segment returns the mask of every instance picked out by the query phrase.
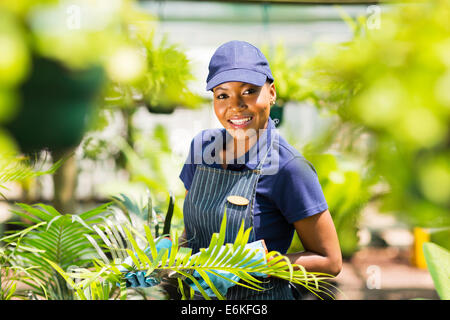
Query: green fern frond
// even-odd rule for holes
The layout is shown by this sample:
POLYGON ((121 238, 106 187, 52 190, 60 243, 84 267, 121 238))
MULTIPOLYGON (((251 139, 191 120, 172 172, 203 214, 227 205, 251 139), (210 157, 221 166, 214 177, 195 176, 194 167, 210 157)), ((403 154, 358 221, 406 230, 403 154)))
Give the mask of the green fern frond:
POLYGON ((93 247, 93 243, 98 244, 100 238, 93 227, 97 221, 103 221, 98 217, 107 211, 109 203, 78 215, 61 214, 51 206, 40 203, 32 206, 27 204, 18 203, 19 210, 12 210, 12 212, 32 222, 26 229, 0 239, 5 243, 11 257, 14 257, 17 266, 21 267, 29 273, 28 279, 20 279, 32 287, 35 295, 52 299, 73 299, 73 292, 67 288, 65 281, 55 271, 54 264, 63 270, 67 270, 72 266, 84 266, 90 264, 93 258, 97 258, 96 251, 93 247), (52 260, 54 265, 47 263, 52 260))
MULTIPOLYGON (((21 181, 26 179, 48 174, 53 174, 62 164, 66 159, 66 158, 61 159, 55 163, 47 170, 43 169, 43 165, 45 161, 38 167, 35 160, 29 158, 29 157, 13 155, 3 154, 0 153, 0 187, 7 189, 4 185, 9 182, 16 181, 21 181)), ((4 196, 0 192, 0 195, 4 196)))

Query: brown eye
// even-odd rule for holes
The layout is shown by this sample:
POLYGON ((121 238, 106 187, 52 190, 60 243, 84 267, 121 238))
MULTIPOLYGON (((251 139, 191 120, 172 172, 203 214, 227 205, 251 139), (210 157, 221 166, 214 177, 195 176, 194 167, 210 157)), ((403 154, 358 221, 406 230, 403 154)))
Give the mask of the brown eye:
POLYGON ((248 94, 246 95, 256 93, 258 90, 255 88, 249 88, 245 90, 244 93, 244 94, 248 94))
POLYGON ((216 99, 224 99, 228 96, 225 94, 220 94, 216 96, 216 99))

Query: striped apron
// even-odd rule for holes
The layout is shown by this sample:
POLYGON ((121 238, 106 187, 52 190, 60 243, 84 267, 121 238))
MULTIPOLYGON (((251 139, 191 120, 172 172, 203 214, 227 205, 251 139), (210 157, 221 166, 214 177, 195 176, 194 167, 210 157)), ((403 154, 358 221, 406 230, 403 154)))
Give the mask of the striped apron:
MULTIPOLYGON (((269 143, 269 147, 264 157, 259 163, 256 169, 252 170, 235 171, 209 167, 204 165, 197 166, 190 189, 184 202, 183 213, 188 246, 193 249, 193 253, 198 252, 200 248, 205 248, 209 246, 212 235, 219 232, 226 206, 227 221, 225 243, 234 243, 243 219, 245 223, 245 229, 253 226, 253 207, 255 199, 256 187, 263 165, 270 149, 271 143, 269 143), (231 195, 240 196, 250 200, 249 204, 245 206, 232 204, 226 198, 231 195)), ((260 285, 267 290, 257 291, 237 285, 230 288, 226 296, 227 300, 294 300, 289 282, 276 278, 257 278, 264 282, 260 285)), ((256 241, 253 228, 248 242, 256 241)))

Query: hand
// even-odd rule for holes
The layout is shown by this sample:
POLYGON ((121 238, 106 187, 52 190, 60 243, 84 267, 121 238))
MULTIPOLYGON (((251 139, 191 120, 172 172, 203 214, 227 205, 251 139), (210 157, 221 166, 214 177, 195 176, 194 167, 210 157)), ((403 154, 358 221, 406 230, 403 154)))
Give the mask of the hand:
MULTIPOLYGON (((131 257, 127 257, 124 261, 123 264, 118 267, 119 271, 127 273, 124 276, 126 283, 126 287, 151 287, 159 284, 160 280, 154 277, 150 276, 145 277, 146 271, 129 271, 130 269, 122 265, 125 264, 135 268, 133 261, 131 257)), ((157 239, 156 248, 157 252, 163 249, 167 249, 170 256, 170 250, 172 245, 172 241, 168 238, 163 238, 158 241, 157 239)), ((150 248, 146 248, 144 251, 151 260, 150 248)))
MULTIPOLYGON (((265 261, 255 265, 255 266, 259 266, 267 264, 266 255, 268 252, 264 241, 263 239, 261 240, 255 241, 247 244, 244 249, 252 249, 257 252, 255 254, 249 262, 244 265, 244 266, 248 266, 255 263, 255 262, 259 260, 263 260, 265 261)), ((268 275, 264 273, 258 272, 251 272, 250 275, 255 276, 266 278, 268 275)))
POLYGON ((145 277, 146 272, 144 271, 138 271, 134 272, 129 272, 125 275, 126 283, 126 287, 151 287, 159 284, 160 282, 159 280, 153 277, 149 276, 145 277))
MULTIPOLYGON (((223 277, 216 275, 209 272, 206 272, 210 280, 217 289, 222 296, 225 296, 229 288, 230 288, 236 285, 233 281, 237 282, 241 279, 234 274, 226 271, 216 270, 213 271, 223 277)), ((252 249, 248 254, 249 256, 252 252, 256 251, 256 253, 243 267, 254 264, 258 260, 264 259, 264 263, 260 263, 265 265, 265 255, 267 251, 265 245, 264 240, 259 240, 245 245, 244 249, 252 249)), ((206 282, 200 275, 197 271, 194 271, 193 275, 195 279, 199 282, 200 287, 205 291, 208 296, 212 297, 216 297, 216 295, 206 282)), ((194 291, 200 292, 200 290, 194 282, 189 279, 186 279, 187 283, 194 289, 194 291)), ((267 277, 267 275, 259 272, 249 273, 254 276, 267 277)), ((219 252, 218 255, 223 251, 224 245, 219 252)), ((198 255, 201 253, 197 253, 193 257, 198 255)), ((261 264, 257 264, 258 266, 261 264)))
MULTIPOLYGON (((205 271, 215 288, 219 291, 222 296, 225 296, 229 288, 236 284, 231 281, 227 280, 221 277, 206 271, 205 271)), ((207 295, 211 297, 216 297, 215 293, 197 271, 194 271, 192 275, 198 282, 200 287, 204 290, 207 295)), ((226 271, 218 270, 212 270, 216 273, 226 278, 237 282, 241 279, 232 273, 226 271)), ((202 292, 197 286, 191 279, 187 278, 186 281, 193 290, 197 292, 202 292)), ((201 254, 201 252, 199 252, 193 255, 192 255, 191 259, 201 254)), ((225 247, 226 246, 222 246, 218 254, 219 256, 225 247)))

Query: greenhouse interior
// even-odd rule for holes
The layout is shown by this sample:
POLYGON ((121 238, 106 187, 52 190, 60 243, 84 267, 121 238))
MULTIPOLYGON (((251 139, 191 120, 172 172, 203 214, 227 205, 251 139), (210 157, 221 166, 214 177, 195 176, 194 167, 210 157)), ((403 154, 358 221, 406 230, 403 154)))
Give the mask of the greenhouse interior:
MULTIPOLYGON (((261 293, 263 281, 288 284, 295 300, 450 300, 450 2, 446 0, 273 0, 269 1, 73 0, 0 1, 0 300, 164 300, 229 299, 229 293, 241 289, 261 293), (263 223, 253 210, 263 210, 264 205, 252 206, 258 194, 243 205, 228 201, 256 222, 252 229, 242 223, 235 239, 227 241, 234 211, 221 213, 220 227, 205 236, 211 240, 196 252, 186 244, 188 214, 204 209, 202 200, 192 207, 196 192, 189 193, 183 176, 193 140, 199 133, 225 127, 217 106, 224 104, 206 86, 214 55, 220 46, 234 40, 249 43, 261 50, 272 72, 276 98, 268 109, 277 135, 311 164, 331 217, 340 250, 340 269, 334 274, 305 266, 288 257, 314 255, 310 239, 299 232, 301 223, 288 222, 292 235, 287 251, 252 249, 263 223)), ((282 189, 265 200, 279 207, 278 217, 285 220, 283 201, 304 197, 282 189)), ((194 174, 191 188, 215 197, 220 190, 200 185, 201 174, 194 174)), ((297 186, 301 177, 289 176, 285 182, 297 186)), ((269 226, 276 233, 277 225, 269 226)))

